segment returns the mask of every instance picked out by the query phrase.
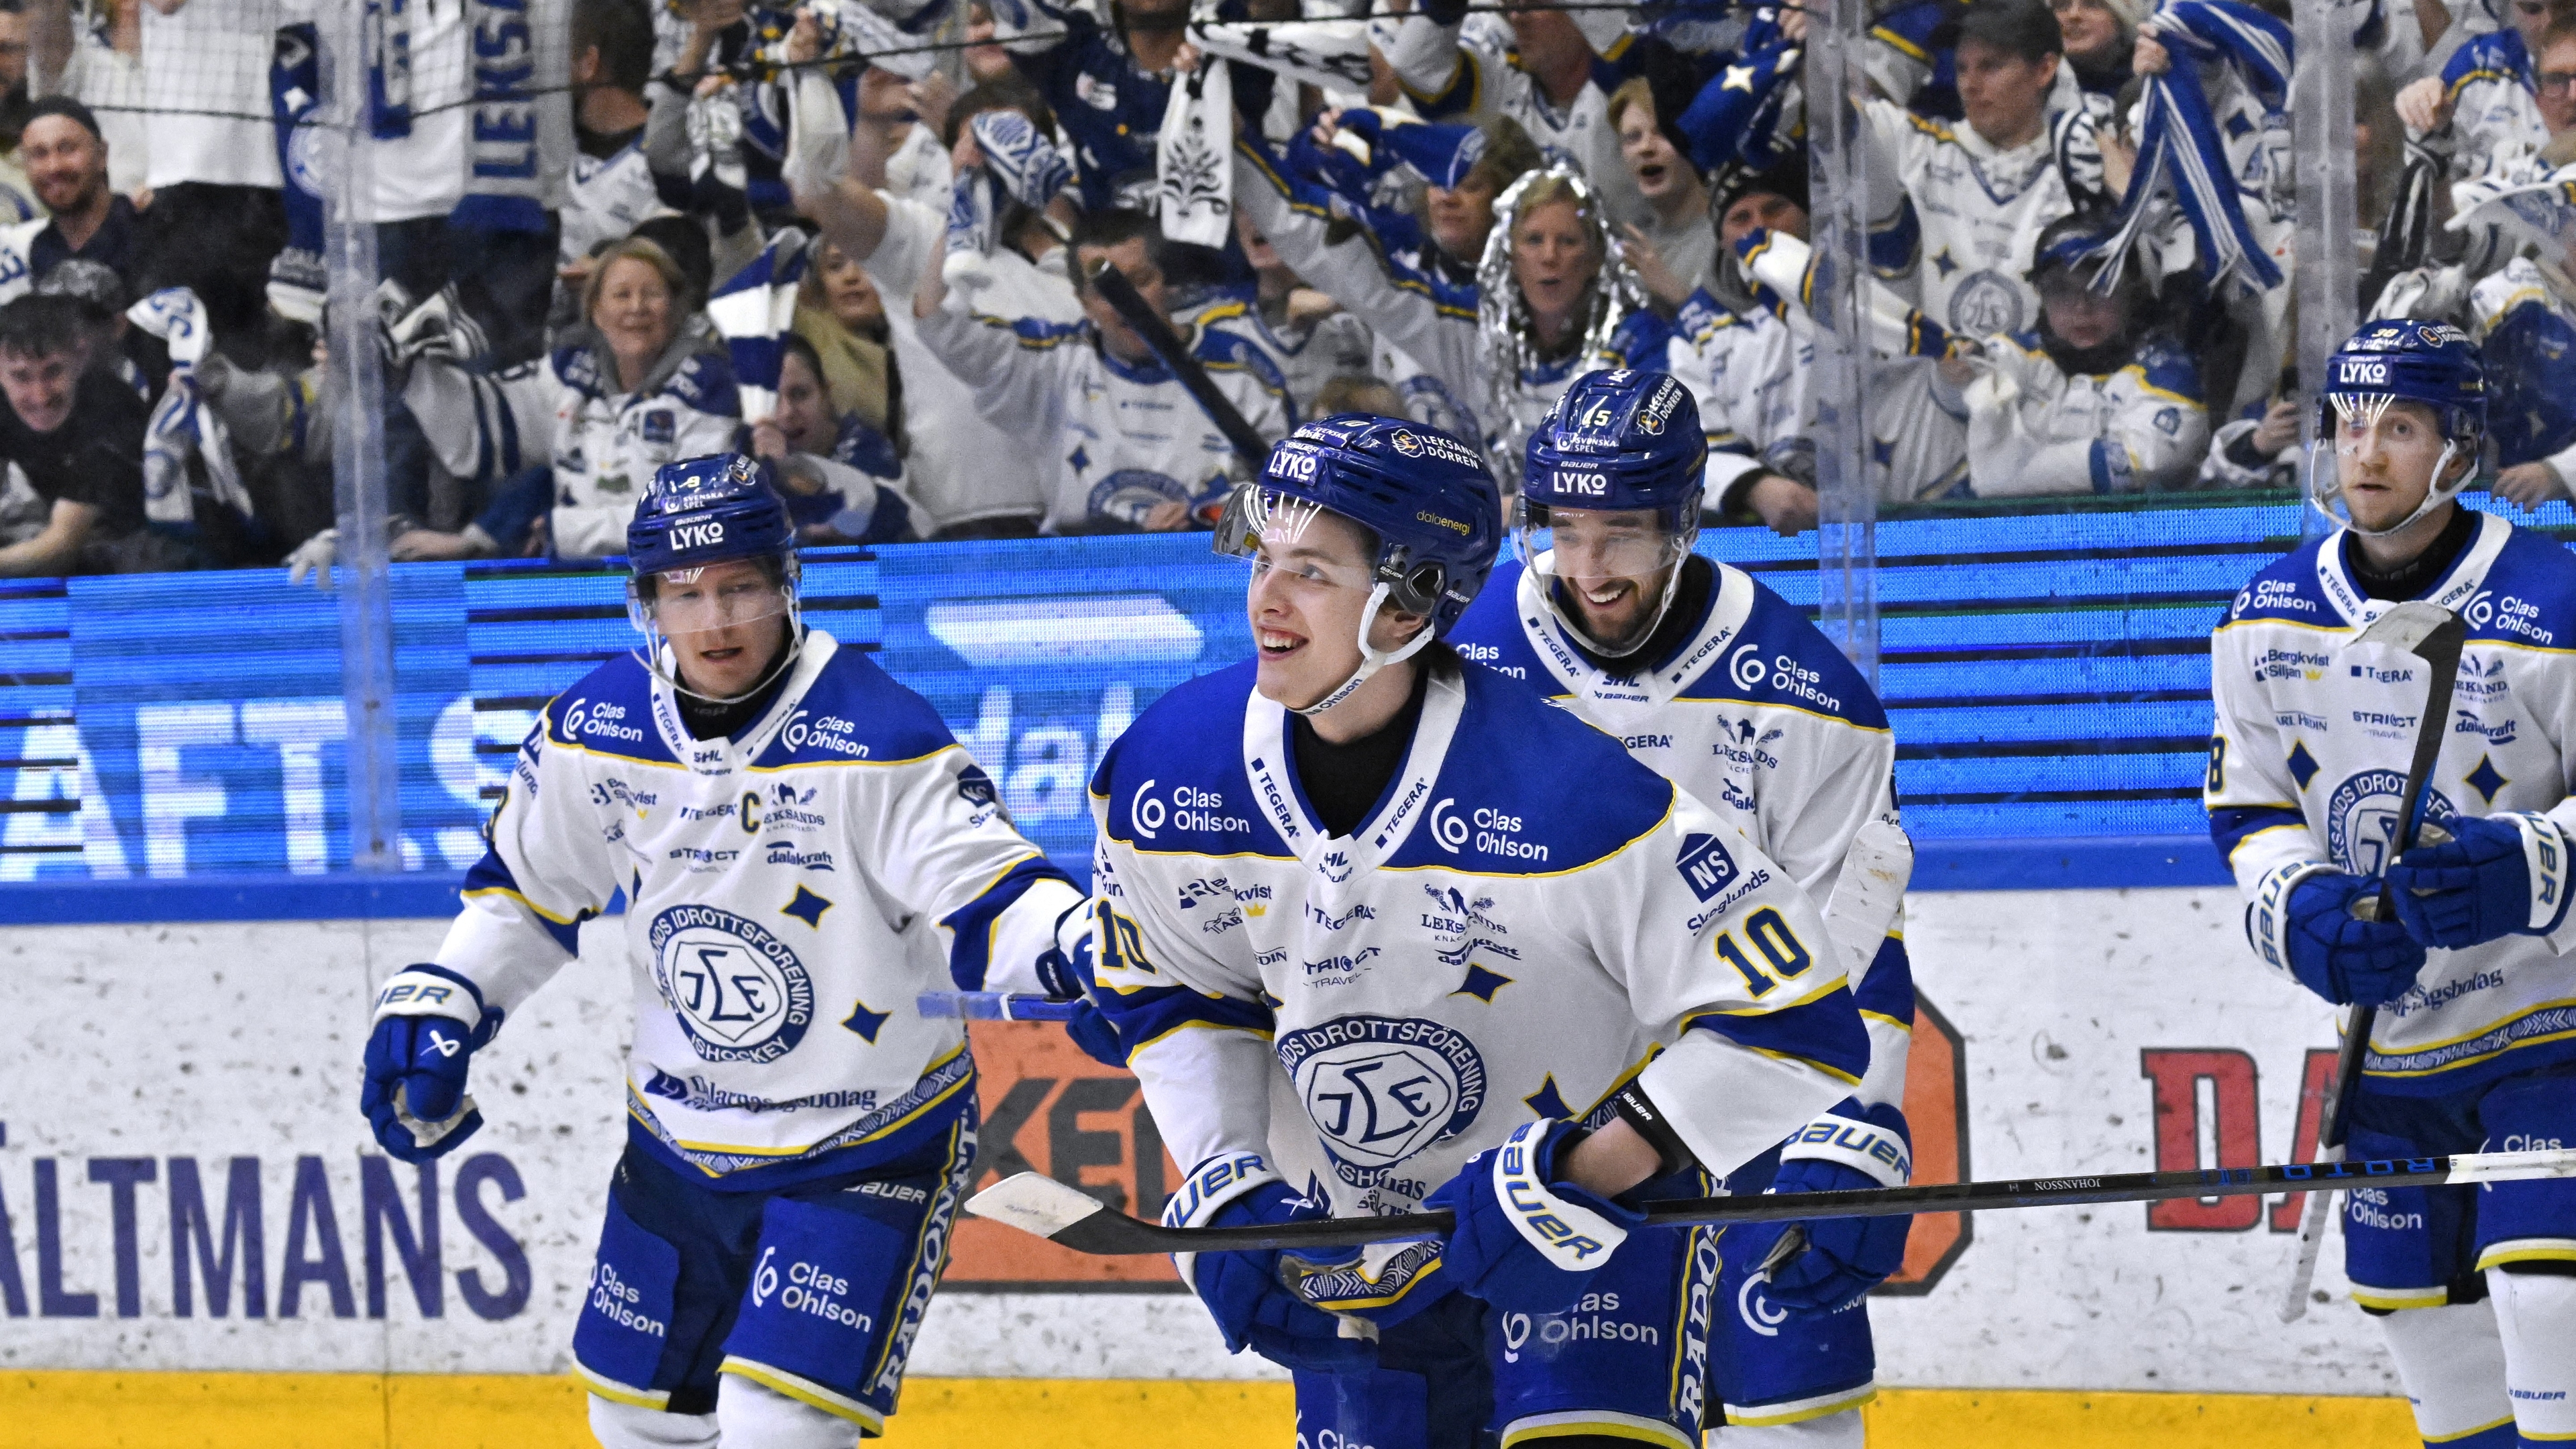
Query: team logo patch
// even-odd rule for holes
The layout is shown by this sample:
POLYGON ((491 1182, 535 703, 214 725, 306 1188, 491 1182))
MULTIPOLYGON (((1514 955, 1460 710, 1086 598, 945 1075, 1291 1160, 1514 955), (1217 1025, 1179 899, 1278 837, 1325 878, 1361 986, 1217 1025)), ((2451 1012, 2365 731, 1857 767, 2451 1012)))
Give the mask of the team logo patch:
POLYGON ((1277 1054, 1327 1149, 1340 1167, 1387 1168, 1465 1129, 1479 1113, 1487 1093, 1487 1071, 1472 1040, 1453 1027, 1426 1019, 1352 1015, 1281 1035, 1277 1054))
POLYGON ((990 807, 998 797, 992 778, 978 765, 969 764, 962 769, 957 780, 957 790, 961 797, 972 806, 979 809, 990 807))
POLYGON ((1964 280, 1952 294, 1948 311, 1948 327, 1954 332, 1978 337, 2018 331, 2023 327, 2025 304, 2021 287, 2003 272, 1989 269, 1976 272, 1964 280))
POLYGON ((668 909, 656 917, 648 933, 657 987, 699 1056, 707 1061, 764 1064, 778 1060, 798 1045, 814 1018, 814 997, 810 975, 791 949, 758 923, 724 909, 686 904, 668 909))
MULTIPOLYGON (((2366 876, 2378 875, 2388 864, 2401 817, 2401 799, 2405 786, 2405 772, 2378 768, 2348 777, 2331 792, 2327 805, 2326 842, 2330 857, 2344 870, 2366 876)), ((2437 789, 2427 789, 2426 819, 2437 821, 2455 818, 2459 810, 2437 789)))
POLYGON ((1700 902, 1710 901, 1737 877, 1738 869, 1730 854, 1716 835, 1695 833, 1687 836, 1675 866, 1700 902))
POLYGON ((1400 454, 1407 457, 1420 457, 1424 451, 1424 445, 1416 435, 1406 431, 1399 430, 1391 435, 1391 446, 1400 454))

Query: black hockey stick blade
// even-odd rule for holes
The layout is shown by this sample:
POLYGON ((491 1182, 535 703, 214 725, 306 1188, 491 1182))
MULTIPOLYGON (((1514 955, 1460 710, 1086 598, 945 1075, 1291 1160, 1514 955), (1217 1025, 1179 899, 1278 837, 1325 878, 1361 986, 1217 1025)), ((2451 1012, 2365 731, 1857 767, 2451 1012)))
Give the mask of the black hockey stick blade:
MULTIPOLYGON (((1659 1226, 1788 1221, 2272 1194, 2366 1185, 2381 1188, 2576 1177, 2576 1149, 2152 1173, 2059 1177, 1813 1193, 1667 1200, 1643 1204, 1647 1224, 1659 1226)), ((1327 1248, 1445 1236, 1454 1226, 1453 1214, 1443 1211, 1220 1228, 1175 1228, 1142 1221, 1107 1207, 1088 1194, 1036 1172, 1009 1176, 968 1201, 967 1210, 1086 1254, 1114 1256, 1213 1251, 1327 1248)))
POLYGON ((1218 390, 1204 368, 1163 318, 1149 306, 1122 272, 1105 263, 1091 276, 1091 283, 1165 365, 1233 447, 1253 476, 1258 476, 1266 464, 1271 447, 1218 390))

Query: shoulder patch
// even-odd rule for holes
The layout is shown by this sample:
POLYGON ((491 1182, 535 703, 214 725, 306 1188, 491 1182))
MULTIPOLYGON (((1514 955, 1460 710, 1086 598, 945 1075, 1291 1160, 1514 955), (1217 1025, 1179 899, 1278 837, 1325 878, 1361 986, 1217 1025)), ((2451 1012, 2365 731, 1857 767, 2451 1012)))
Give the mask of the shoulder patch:
POLYGON ((1739 638, 1725 647, 1719 659, 1703 669, 1685 692, 1687 697, 1732 699, 1755 705, 1774 705, 1833 718, 1868 730, 1890 727, 1883 705, 1851 663, 1805 616, 1757 580, 1752 603, 1739 638))
POLYGON ((644 668, 631 654, 621 654, 607 661, 550 701, 542 713, 548 743, 595 753, 660 764, 677 764, 651 720, 651 680, 644 668))
POLYGON ((1670 781, 1632 758, 1618 740, 1531 690, 1482 668, 1463 673, 1468 697, 1447 757, 1432 789, 1430 810, 1387 865, 1396 868, 1451 870, 1483 875, 1528 876, 1563 874, 1605 860, 1656 828, 1671 811, 1676 791, 1670 781), (1562 787, 1569 778, 1584 782, 1579 793, 1562 787))
POLYGON ((2316 582, 2317 554, 2325 539, 2312 540, 2260 570, 2232 600, 2226 619, 2227 624, 2274 619, 2317 625, 2332 624, 2336 617, 2324 601, 2316 582))
POLYGON ((2550 536, 2517 525, 2461 613, 2471 637, 2545 649, 2576 650, 2576 555, 2550 536))
POLYGON ((925 699, 891 677, 858 650, 844 646, 825 664, 778 734, 754 765, 755 770, 821 764, 894 764, 926 758, 956 743, 948 728, 925 699))

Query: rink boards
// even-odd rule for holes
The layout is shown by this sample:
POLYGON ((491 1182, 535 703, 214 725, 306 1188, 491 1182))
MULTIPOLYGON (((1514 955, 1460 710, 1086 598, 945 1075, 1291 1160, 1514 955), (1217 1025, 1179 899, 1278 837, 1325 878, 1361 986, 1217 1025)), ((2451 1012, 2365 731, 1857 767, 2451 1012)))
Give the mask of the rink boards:
MULTIPOLYGON (((475 1087, 491 1125, 429 1173, 383 1159, 353 1104, 369 984, 435 948, 440 921, 31 926, 6 935, 17 1019, 37 1026, 0 1064, 0 1188, 10 1251, 0 1258, 0 1369, 261 1370, 516 1374, 560 1371, 587 1279, 607 1172, 619 1149, 628 981, 605 920, 585 928, 585 951, 477 1061, 475 1087)), ((2302 1090, 2332 1042, 2328 1011, 2245 956, 2233 892, 2223 889, 1916 894, 1908 933, 1928 1016, 1915 1061, 1950 1078, 1912 1094, 1925 1176, 2009 1177, 2241 1164, 2299 1155, 2302 1090)), ((1962 1230, 1928 1218, 1909 1277, 1876 1304, 1885 1383, 1901 1386, 2384 1395, 2394 1389, 2372 1325, 2342 1297, 2331 1246, 2319 1286, 2337 1298, 2286 1329, 2271 1310, 2291 1261, 2295 1203, 2236 1201, 1980 1214, 1962 1230)), ((1263 1365, 1231 1357, 1159 1262, 1108 1265, 1011 1242, 1000 1228, 971 1228, 913 1361, 918 1375, 1096 1379, 1263 1377, 1263 1365)), ((1128 1082, 1082 1061, 1039 1025, 1007 1025, 985 1042, 986 1168, 1036 1166, 1130 1204, 1172 1175, 1128 1082)), ((1726 1305, 1758 1330, 1771 1310, 1759 1301, 1726 1305)))

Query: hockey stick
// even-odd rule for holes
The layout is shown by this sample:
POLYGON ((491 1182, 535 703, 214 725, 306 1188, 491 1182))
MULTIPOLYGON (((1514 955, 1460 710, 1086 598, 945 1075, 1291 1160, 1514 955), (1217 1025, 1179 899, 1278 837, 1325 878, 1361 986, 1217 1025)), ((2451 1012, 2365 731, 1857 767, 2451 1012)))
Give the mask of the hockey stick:
MULTIPOLYGON (((2421 827, 2418 802, 2427 784, 2448 725, 2458 666, 2465 640, 2465 627, 2454 613, 2425 601, 2399 603, 2365 629, 2352 643, 2386 644, 2405 649, 2427 663, 2430 684, 2401 801, 2401 813, 2386 861, 2392 862, 2415 844, 2421 827)), ((2350 1120, 2378 1007, 2368 1003, 2354 1004, 2341 1041, 2333 1093, 2319 1127, 2319 1162, 2340 1163, 2346 1154, 2350 1120)), ((2310 1192, 2304 1209, 2294 1275, 2276 1312, 2283 1323, 2294 1322, 2305 1313, 2321 1249, 2331 1192, 2310 1192)), ((2383 895, 2354 901, 2354 914, 2382 923, 2394 920, 2394 903, 2383 895)))
POLYGON ((1271 448, 1214 385, 1205 370, 1164 319, 1147 304, 1129 280, 1117 268, 1104 262, 1090 277, 1091 284, 1160 359, 1237 452, 1253 475, 1258 476, 1267 462, 1271 448))
MULTIPOLYGON (((2576 1149, 2118 1175, 2058 1177, 1876 1189, 1657 1201, 1642 1205, 1647 1225, 1670 1226, 1898 1215, 2270 1194, 2315 1183, 2365 1180, 2380 1188, 2576 1177, 2576 1149)), ((1087 1254, 1106 1255, 1334 1247, 1445 1236, 1455 1228, 1454 1215, 1444 1211, 1220 1228, 1174 1229, 1134 1218, 1105 1206, 1089 1194, 1036 1172, 1015 1174, 969 1199, 967 1210, 1087 1254)))
POLYGON ((922 1017, 942 1019, 1061 1022, 1070 1020, 1079 1001, 1034 995, 992 992, 931 991, 919 994, 916 1004, 922 1017))

